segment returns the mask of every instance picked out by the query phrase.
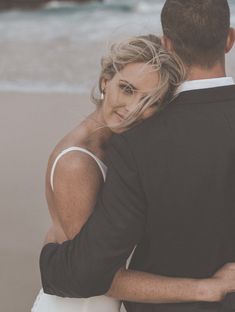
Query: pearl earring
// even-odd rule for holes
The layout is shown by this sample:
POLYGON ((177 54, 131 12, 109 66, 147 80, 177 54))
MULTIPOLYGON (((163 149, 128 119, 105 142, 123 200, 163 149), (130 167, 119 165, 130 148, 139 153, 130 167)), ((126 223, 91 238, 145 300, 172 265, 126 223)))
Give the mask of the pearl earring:
POLYGON ((104 100, 105 94, 104 96, 104 91, 102 91, 101 94, 100 99, 103 100, 104 100))

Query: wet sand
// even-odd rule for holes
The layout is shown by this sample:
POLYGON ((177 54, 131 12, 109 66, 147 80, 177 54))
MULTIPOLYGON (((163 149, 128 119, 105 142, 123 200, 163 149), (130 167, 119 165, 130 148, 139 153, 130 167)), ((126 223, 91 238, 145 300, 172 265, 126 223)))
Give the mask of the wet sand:
MULTIPOLYGON (((40 281, 38 265, 38 258, 44 235, 50 223, 44 196, 44 174, 49 154, 53 147, 60 138, 95 108, 89 101, 89 95, 61 94, 31 94, 9 93, 1 92, 0 96, 1 104, 0 141, 2 146, 0 167, 1 177, 1 198, 0 221, 1 230, 0 245, 1 252, 0 263, 0 281, 1 311, 8 312, 16 311, 21 312, 29 312, 40 285, 40 281)), ((228 74, 235 78, 235 51, 228 57, 228 74)))

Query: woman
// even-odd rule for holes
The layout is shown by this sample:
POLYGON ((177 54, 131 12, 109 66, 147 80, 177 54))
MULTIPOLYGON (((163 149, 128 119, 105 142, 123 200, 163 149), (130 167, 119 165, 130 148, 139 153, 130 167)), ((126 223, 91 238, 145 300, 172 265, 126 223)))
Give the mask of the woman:
MULTIPOLYGON (((164 50, 158 37, 151 35, 135 37, 112 46, 109 55, 103 58, 99 84, 100 98, 93 97, 98 108, 92 113, 79 125, 63 138, 56 147, 49 160, 46 178, 46 196, 53 223, 52 229, 48 235, 54 235, 57 242, 73 238, 80 230, 92 212, 99 191, 105 178, 106 169, 105 160, 106 146, 113 132, 121 132, 149 117, 161 109, 164 103, 169 103, 172 98, 177 87, 184 79, 184 71, 181 61, 173 54, 164 50)), ((107 295, 84 299, 70 299, 47 295, 41 291, 31 311, 66 312, 74 311, 91 312, 119 312, 120 302, 116 298, 131 301, 147 302, 151 303, 189 301, 213 301, 220 300, 226 292, 231 290, 233 280, 225 277, 233 271, 234 265, 223 267, 212 279, 201 280, 169 278, 140 272, 129 271, 123 268, 116 274, 111 288, 107 295)))

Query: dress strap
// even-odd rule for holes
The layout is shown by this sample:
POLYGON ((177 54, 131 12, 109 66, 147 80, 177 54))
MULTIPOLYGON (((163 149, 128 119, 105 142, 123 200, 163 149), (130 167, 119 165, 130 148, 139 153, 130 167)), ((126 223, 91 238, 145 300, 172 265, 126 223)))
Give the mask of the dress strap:
POLYGON ((107 168, 105 164, 91 152, 81 147, 72 146, 62 151, 56 158, 53 164, 51 171, 50 178, 50 182, 52 190, 54 191, 54 184, 53 182, 54 178, 54 174, 56 166, 59 160, 66 154, 72 151, 79 151, 87 154, 93 158, 96 162, 100 169, 101 170, 104 181, 105 181, 107 168))

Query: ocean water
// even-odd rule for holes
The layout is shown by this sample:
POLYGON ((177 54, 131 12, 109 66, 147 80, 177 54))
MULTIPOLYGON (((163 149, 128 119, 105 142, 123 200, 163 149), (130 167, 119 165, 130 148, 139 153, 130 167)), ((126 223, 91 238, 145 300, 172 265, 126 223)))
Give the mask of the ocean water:
MULTIPOLYGON (((47 92, 64 92, 87 93, 96 83, 100 67, 99 66, 100 59, 112 42, 134 34, 152 33, 161 35, 160 14, 164 0, 107 0, 102 3, 76 4, 60 1, 52 1, 41 10, 33 11, 12 11, 0 13, 0 91, 47 92)), ((231 0, 232 22, 235 26, 235 0, 231 0)))

